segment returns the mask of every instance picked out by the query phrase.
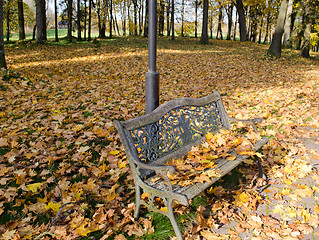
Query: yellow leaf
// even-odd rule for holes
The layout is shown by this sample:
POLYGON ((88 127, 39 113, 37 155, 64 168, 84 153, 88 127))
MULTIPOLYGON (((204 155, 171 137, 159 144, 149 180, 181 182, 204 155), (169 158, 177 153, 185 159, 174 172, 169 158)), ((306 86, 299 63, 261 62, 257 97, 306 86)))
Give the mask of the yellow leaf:
POLYGON ((44 183, 33 183, 35 184, 31 184, 27 185, 28 190, 29 190, 34 193, 36 193, 38 190, 44 183))
POLYGON ((228 159, 226 160, 232 161, 236 159, 238 157, 234 156, 230 156, 226 158, 228 159))
POLYGON ((146 192, 145 192, 141 195, 141 199, 145 200, 145 199, 149 197, 148 193, 146 192))
POLYGON ((121 169, 127 166, 127 162, 125 162, 119 161, 118 163, 118 167, 121 169))
POLYGON ((243 139, 242 138, 238 138, 236 139, 231 142, 231 146, 234 147, 240 145, 243 141, 243 139))
POLYGON ((304 222, 307 222, 305 223, 309 222, 310 218, 310 214, 307 210, 303 209, 301 212, 301 216, 303 217, 304 222))
POLYGON ((214 134, 213 133, 210 133, 206 134, 206 137, 207 141, 211 140, 214 136, 214 134))
POLYGON ((50 202, 46 205, 45 204, 45 209, 51 209, 55 212, 54 213, 58 212, 61 206, 61 204, 59 203, 53 203, 52 201, 50 202))
POLYGON ((289 195, 291 193, 291 189, 283 189, 282 192, 283 195, 289 195))
POLYGON ((319 205, 315 205, 314 208, 314 209, 318 214, 319 212, 319 205))
POLYGON ((167 213, 167 207, 162 207, 160 210, 167 213))
POLYGON ((260 158, 261 158, 265 155, 260 154, 262 153, 256 152, 255 155, 260 158))
POLYGON ((109 194, 107 196, 107 200, 110 201, 114 200, 117 195, 115 192, 115 191, 118 186, 116 183, 115 186, 114 184, 110 190, 109 194))
POLYGON ((209 160, 214 160, 218 159, 218 155, 216 155, 208 154, 207 156, 206 154, 206 159, 209 160))
POLYGON ((114 155, 114 156, 119 154, 120 152, 118 150, 114 150, 109 152, 110 155, 114 155))
POLYGON ((88 224, 85 222, 83 223, 82 223, 80 227, 76 228, 77 233, 82 236, 87 236, 87 233, 88 235, 91 231, 92 232, 90 228, 84 226, 88 224))

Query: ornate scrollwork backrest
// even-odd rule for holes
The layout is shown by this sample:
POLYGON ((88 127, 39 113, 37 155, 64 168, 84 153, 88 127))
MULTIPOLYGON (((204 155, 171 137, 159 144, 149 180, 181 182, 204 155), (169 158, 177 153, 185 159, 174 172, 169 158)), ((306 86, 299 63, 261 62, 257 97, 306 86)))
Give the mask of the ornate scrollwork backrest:
POLYGON ((140 161, 146 163, 155 161, 159 158, 167 155, 185 145, 195 141, 204 136, 209 132, 214 132, 222 128, 227 128, 225 121, 222 116, 222 114, 218 107, 218 103, 215 101, 202 106, 183 106, 172 109, 162 116, 158 121, 133 129, 129 131, 131 135, 133 143, 137 152, 138 157, 140 161))

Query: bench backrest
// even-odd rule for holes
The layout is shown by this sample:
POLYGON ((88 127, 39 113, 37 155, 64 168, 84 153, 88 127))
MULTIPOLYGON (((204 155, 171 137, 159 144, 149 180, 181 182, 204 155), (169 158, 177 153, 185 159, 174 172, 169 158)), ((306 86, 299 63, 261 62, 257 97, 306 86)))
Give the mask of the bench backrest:
POLYGON ((189 98, 182 98, 169 101, 160 106, 151 113, 123 122, 116 121, 114 122, 119 132, 121 140, 129 160, 140 161, 144 163, 158 163, 163 164, 168 161, 169 157, 174 158, 180 157, 188 152, 192 146, 203 139, 208 132, 215 132, 221 128, 230 130, 230 126, 226 112, 218 92, 214 91, 211 95, 199 99, 189 98))

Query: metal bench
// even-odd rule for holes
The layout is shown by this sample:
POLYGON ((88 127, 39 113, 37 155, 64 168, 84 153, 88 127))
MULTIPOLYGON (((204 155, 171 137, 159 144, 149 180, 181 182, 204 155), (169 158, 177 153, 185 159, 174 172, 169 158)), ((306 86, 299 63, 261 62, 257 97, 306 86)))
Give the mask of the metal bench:
MULTIPOLYGON (((231 118, 227 115, 219 93, 215 91, 210 95, 199 99, 187 98, 182 98, 169 101, 160 106, 152 112, 147 114, 124 122, 114 121, 116 127, 128 158, 134 179, 136 192, 136 201, 135 218, 138 218, 141 204, 143 204, 153 211, 161 213, 169 218, 174 229, 176 235, 179 240, 183 239, 182 235, 173 213, 173 202, 176 201, 184 205, 188 206, 191 199, 206 189, 223 176, 228 173, 242 162, 247 157, 243 156, 237 156, 236 160, 230 161, 226 159, 221 159, 215 160, 218 167, 222 172, 219 176, 211 179, 211 182, 197 183, 184 187, 176 185, 172 185, 169 180, 167 173, 173 174, 175 170, 173 166, 164 165, 171 159, 177 159, 187 154, 192 147, 205 141, 205 135, 209 132, 215 132, 221 129, 231 129, 230 123, 236 121, 243 121, 253 126, 254 130, 256 131, 255 123, 261 122, 260 118, 245 120, 239 120, 231 118), (167 208, 167 212, 157 208, 153 203, 155 197, 159 197, 163 199, 164 203, 167 208), (148 193, 148 201, 142 201, 141 196, 144 192, 148 193), (160 177, 161 181, 152 181, 152 179, 160 177)), ((269 141, 267 138, 263 138, 253 145, 256 151, 269 141)), ((258 157, 255 157, 259 171, 259 177, 263 177, 262 167, 258 157)))

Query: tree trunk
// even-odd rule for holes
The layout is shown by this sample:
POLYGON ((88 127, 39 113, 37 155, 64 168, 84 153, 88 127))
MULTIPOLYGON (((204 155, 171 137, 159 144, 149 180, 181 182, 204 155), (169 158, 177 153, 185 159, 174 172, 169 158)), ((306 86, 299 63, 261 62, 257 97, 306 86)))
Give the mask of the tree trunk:
POLYGON ((118 36, 120 36, 120 33, 118 23, 116 16, 115 14, 114 17, 114 22, 113 20, 114 24, 114 32, 118 31, 117 32, 118 36), (116 31, 115 29, 116 27, 116 31))
POLYGON ((122 26, 123 36, 127 35, 126 34, 126 0, 124 0, 123 3, 122 19, 122 26))
POLYGON ((217 30, 216 39, 220 39, 223 40, 222 31, 222 20, 223 22, 222 7, 220 3, 218 18, 218 25, 217 30))
POLYGON ((209 3, 208 0, 203 0, 203 11, 202 28, 202 32, 200 42, 204 44, 208 43, 208 7, 209 3))
POLYGON ((166 12, 166 16, 167 32, 167 36, 170 36, 170 0, 167 1, 166 12))
POLYGON ((290 47, 291 46, 290 37, 291 23, 292 19, 291 17, 293 9, 293 0, 289 0, 288 3, 287 11, 286 15, 286 19, 284 27, 283 42, 283 46, 288 47, 290 47))
POLYGON ((213 11, 211 8, 210 19, 209 17, 210 27, 210 38, 213 39, 213 11))
POLYGON ((3 12, 4 2, 3 0, 0 0, 0 68, 4 68, 7 69, 7 67, 5 57, 4 40, 3 22, 4 16, 3 12))
POLYGON ((198 8, 199 4, 197 0, 195 0, 194 5, 195 3, 195 38, 199 37, 197 36, 198 32, 197 34, 198 30, 198 21, 197 23, 198 15, 198 8))
POLYGON ((147 37, 148 35, 148 16, 149 14, 148 11, 149 13, 148 8, 149 4, 149 0, 146 0, 145 13, 144 29, 144 37, 147 37))
POLYGON ((260 25, 260 29, 259 34, 258 43, 261 44, 261 40, 263 27, 263 21, 261 21, 260 25))
POLYGON ((160 0, 159 3, 158 20, 158 32, 159 36, 163 36, 164 34, 164 22, 165 18, 164 15, 165 11, 165 7, 164 0, 160 0))
POLYGON ((55 23, 55 42, 58 42, 59 41, 58 34, 58 19, 57 4, 57 0, 54 0, 54 11, 55 21, 54 19, 55 23))
POLYGON ((182 0, 182 4, 181 17, 181 36, 184 37, 184 14, 185 4, 185 0, 182 0))
POLYGON ((174 7, 175 3, 175 0, 172 0, 172 4, 171 15, 171 24, 172 38, 170 39, 175 40, 175 36, 174 23, 174 18, 175 18, 174 14, 175 10, 175 5, 174 7))
POLYGON ((25 34, 24 19, 23 4, 23 0, 18 0, 18 13, 19 29, 19 40, 24 40, 25 38, 25 34))
POLYGON ((133 1, 134 17, 133 15, 134 19, 134 27, 133 25, 134 31, 134 35, 137 36, 137 7, 138 3, 137 5, 137 0, 133 0, 133 1))
POLYGON ((88 41, 91 41, 91 18, 92 4, 92 0, 89 0, 89 13, 88 28, 88 41))
POLYGON ((87 23, 87 0, 84 0, 84 41, 86 41, 86 37, 87 23))
POLYGON ((43 0, 43 6, 42 4, 43 11, 42 9, 43 19, 43 39, 46 40, 47 40, 47 25, 46 10, 46 0, 43 0))
POLYGON ((267 44, 268 40, 269 33, 270 19, 270 15, 268 12, 267 21, 266 28, 264 41, 263 44, 267 44))
POLYGON ((44 30, 43 31, 44 26, 43 21, 44 21, 43 16, 43 12, 42 14, 44 1, 42 0, 36 0, 36 43, 40 43, 40 44, 44 43, 44 38, 43 34, 44 30))
POLYGON ((310 48, 310 36, 312 23, 311 22, 307 22, 309 23, 306 23, 306 27, 305 29, 303 38, 301 43, 300 56, 304 57, 305 58, 310 58, 309 50, 310 48))
POLYGON ((111 0, 109 2, 110 6, 109 8, 110 14, 109 29, 109 36, 110 38, 114 37, 112 35, 112 28, 113 14, 113 1, 111 0))
POLYGON ((6 19, 7 25, 7 41, 10 41, 10 5, 9 7, 10 2, 8 0, 7 5, 6 19))
POLYGON ((236 41, 236 35, 237 29, 238 17, 238 13, 236 10, 236 17, 234 26, 234 30, 233 37, 234 41, 236 41))
POLYGON ((68 0, 68 4, 67 8, 68 14, 68 40, 71 44, 72 40, 72 16, 73 4, 73 0, 68 0))
POLYGON ((268 54, 271 55, 275 55, 273 56, 280 57, 281 55, 281 49, 282 37, 284 30, 284 26, 286 15, 288 3, 288 0, 283 0, 281 3, 281 8, 280 6, 279 14, 276 26, 275 32, 272 39, 271 44, 268 50, 268 54))
POLYGON ((80 0, 77 0, 77 36, 78 34, 77 39, 78 41, 82 41, 81 32, 81 13, 80 0))
POLYGON ((144 9, 143 0, 140 0, 139 5, 139 18, 138 16, 139 22, 139 35, 142 35, 143 30, 142 25, 143 27, 143 21, 144 9))
POLYGON ((309 6, 310 8, 309 3, 307 4, 306 2, 306 6, 303 8, 304 14, 303 12, 304 19, 304 23, 302 27, 303 29, 303 35, 302 40, 300 46, 300 56, 306 58, 310 58, 309 49, 310 51, 310 41, 311 27, 313 23, 312 20, 313 19, 310 15, 309 6))
POLYGON ((33 28, 33 34, 32 37, 33 35, 32 40, 36 40, 36 23, 33 28))
POLYGON ((245 41, 247 40, 247 36, 246 21, 244 11, 243 4, 242 0, 236 0, 236 6, 239 18, 240 37, 240 41, 245 41))
POLYGON ((228 18, 228 29, 227 38, 225 39, 230 40, 231 40, 231 35, 232 25, 233 21, 232 23, 233 17, 233 5, 232 2, 228 8, 227 14, 228 18))

